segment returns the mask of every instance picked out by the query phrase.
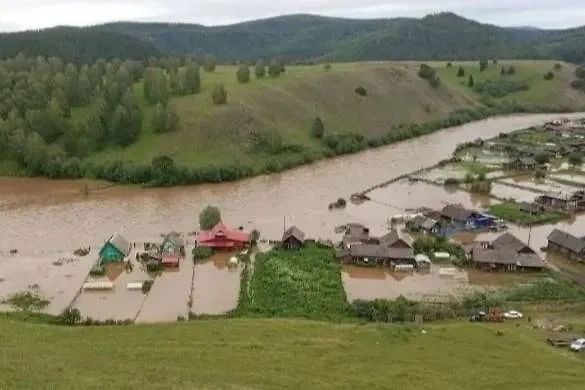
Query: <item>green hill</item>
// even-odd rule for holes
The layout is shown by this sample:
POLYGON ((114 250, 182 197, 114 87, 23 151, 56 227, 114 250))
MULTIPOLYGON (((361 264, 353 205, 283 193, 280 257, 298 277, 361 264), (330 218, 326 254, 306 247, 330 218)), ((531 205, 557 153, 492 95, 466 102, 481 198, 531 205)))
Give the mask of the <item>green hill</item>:
POLYGON ((290 15, 225 26, 209 27, 198 25, 150 23, 115 23, 99 26, 100 29, 129 34, 154 43, 161 51, 199 56, 207 54, 216 56, 223 61, 240 60, 254 61, 260 58, 282 57, 290 61, 304 61, 310 59, 337 61, 409 60, 475 60, 483 58, 528 59, 557 59, 576 63, 585 62, 585 52, 581 44, 585 38, 585 28, 561 30, 550 30, 515 28, 505 28, 477 22, 448 12, 429 15, 419 19, 409 18, 358 20, 307 15, 290 15))
POLYGON ((203 321, 171 324, 85 327, 63 327, 17 322, 1 317, 0 330, 4 358, 0 380, 0 389, 80 388, 121 389, 125 388, 220 389, 359 389, 416 388, 422 390, 451 390, 513 388, 519 390, 582 389, 585 361, 567 351, 555 349, 544 342, 545 335, 529 328, 524 324, 517 328, 513 324, 489 325, 466 323, 415 327, 339 324, 291 320, 240 319, 203 321), (496 335, 496 329, 504 329, 503 336, 496 335))
MULTIPOLYGON (((237 82, 237 66, 218 66, 211 72, 200 71, 195 63, 169 59, 152 60, 147 69, 138 61, 99 62, 78 68, 55 60, 15 58, 0 65, 0 173, 7 175, 37 175, 68 178, 93 177, 118 182, 164 185, 191 184, 232 180, 252 175, 279 171, 319 159, 375 147, 497 114, 530 111, 534 112, 582 110, 585 105, 585 93, 569 86, 575 77, 574 66, 554 61, 511 61, 489 62, 482 72, 477 62, 429 63, 440 80, 437 84, 421 77, 418 62, 334 63, 328 66, 287 66, 281 75, 256 78, 253 73, 248 83, 237 82), (227 93, 225 101, 217 102, 212 96, 220 91, 220 84, 227 93), (324 130, 322 137, 315 133, 316 124, 324 130), (469 77, 474 78, 474 86, 469 85, 469 77), (457 77, 461 70, 466 76, 457 77)), ((281 64, 274 63, 268 68, 281 70, 281 64)))
POLYGON ((151 57, 161 56, 161 52, 152 43, 133 37, 128 34, 92 28, 58 27, 49 29, 11 33, 0 33, 0 59, 14 57, 20 53, 32 57, 40 56, 49 57, 57 57, 66 62, 81 64, 91 63, 101 58, 108 60, 114 58, 145 60, 151 57))

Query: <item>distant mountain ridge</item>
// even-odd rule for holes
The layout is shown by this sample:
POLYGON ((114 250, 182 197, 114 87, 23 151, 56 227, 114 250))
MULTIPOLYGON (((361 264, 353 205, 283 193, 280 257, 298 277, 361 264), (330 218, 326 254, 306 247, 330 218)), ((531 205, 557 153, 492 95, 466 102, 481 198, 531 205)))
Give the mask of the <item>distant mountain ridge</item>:
POLYGON ((88 46, 94 51, 103 50, 101 57, 142 58, 159 54, 200 56, 212 55, 223 61, 252 61, 280 57, 293 62, 313 60, 325 61, 420 60, 474 60, 483 58, 534 59, 555 59, 578 63, 585 62, 585 27, 560 30, 547 30, 530 27, 501 27, 464 18, 451 12, 442 12, 419 18, 363 19, 338 18, 304 14, 282 16, 222 26, 209 27, 196 24, 115 22, 87 28, 61 28, 22 33, 0 34, 0 57, 14 56, 19 50, 31 55, 45 55, 53 50, 57 53, 69 50, 72 58, 83 58, 88 46), (69 29, 70 36, 75 29, 77 39, 69 39, 70 48, 53 43, 59 29, 69 29), (124 43, 124 48, 115 48, 118 40, 124 43), (30 40, 35 35, 36 43, 30 40))

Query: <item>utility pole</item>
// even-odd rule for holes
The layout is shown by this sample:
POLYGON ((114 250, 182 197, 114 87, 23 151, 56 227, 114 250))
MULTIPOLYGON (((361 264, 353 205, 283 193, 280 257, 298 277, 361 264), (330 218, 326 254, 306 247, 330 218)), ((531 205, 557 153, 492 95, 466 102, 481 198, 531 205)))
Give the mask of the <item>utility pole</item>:
POLYGON ((286 230, 286 216, 283 216, 283 235, 286 230))
POLYGON ((528 239, 527 246, 530 247, 531 235, 532 230, 532 226, 530 226, 529 229, 528 235, 528 239))

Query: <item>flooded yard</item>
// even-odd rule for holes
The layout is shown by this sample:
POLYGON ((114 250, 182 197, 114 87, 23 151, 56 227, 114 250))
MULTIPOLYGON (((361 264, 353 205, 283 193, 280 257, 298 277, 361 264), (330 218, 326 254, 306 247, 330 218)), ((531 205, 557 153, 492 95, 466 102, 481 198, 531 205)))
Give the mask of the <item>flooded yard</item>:
POLYGON ((469 289, 466 271, 459 271, 450 276, 444 276, 439 274, 440 266, 433 265, 428 273, 393 273, 381 268, 367 268, 347 265, 342 267, 342 281, 349 301, 381 299, 394 299, 402 295, 406 298, 416 300, 424 299, 429 296, 445 296, 460 295, 469 289))
POLYGON ((512 198, 519 202, 532 202, 539 194, 539 193, 527 190, 514 187, 496 182, 492 183, 491 194, 501 199, 508 199, 512 198))
MULTIPOLYGON (((74 302, 73 307, 78 308, 84 317, 90 317, 94 319, 103 321, 110 319, 118 320, 135 319, 146 297, 142 290, 127 290, 127 284, 131 282, 139 282, 152 279, 143 267, 135 263, 131 272, 127 272, 118 264, 108 266, 107 276, 96 278, 92 277, 88 277, 88 282, 106 282, 110 281, 114 283, 114 289, 107 291, 82 291, 74 302)), ((79 289, 83 283, 78 285, 79 289)))
POLYGON ((583 174, 574 174, 566 173, 562 174, 558 173, 560 174, 555 174, 550 176, 551 180, 552 179, 556 178, 561 180, 570 182, 575 183, 576 186, 581 186, 585 187, 585 175, 583 174))
MULTIPOLYGON (((189 309, 188 306, 189 296, 191 292, 192 285, 193 269, 194 265, 191 259, 187 257, 181 260, 179 269, 171 269, 163 271, 162 275, 157 277, 136 319, 136 322, 159 322, 176 321, 178 317, 188 318, 189 309)), ((190 248, 187 248, 186 253, 191 253, 190 248)))
POLYGON ((538 191, 543 193, 548 192, 562 192, 571 193, 579 189, 578 187, 559 183, 549 179, 542 179, 528 178, 524 177, 522 178, 512 178, 502 179, 501 182, 505 183, 509 183, 514 185, 518 185, 538 191))
POLYGON ((237 307, 240 285, 240 277, 243 265, 232 266, 228 265, 228 260, 235 254, 225 253, 219 253, 212 256, 208 261, 195 265, 193 285, 194 291, 192 312, 197 315, 205 314, 216 315, 224 313, 234 309, 237 307))
MULTIPOLYGON (((42 256, 31 256, 18 254, 14 256, 0 256, 0 301, 7 298, 13 294, 33 288, 42 296, 51 301, 45 312, 56 315, 60 314, 73 300, 93 264, 92 256, 81 257, 68 256, 58 253, 42 256)), ((0 304, 0 310, 11 310, 9 306, 0 304)))
POLYGON ((462 190, 452 189, 420 182, 410 182, 407 180, 403 180, 388 186, 371 191, 368 195, 373 201, 386 206, 391 209, 394 214, 403 214, 408 209, 416 209, 424 206, 429 208, 440 209, 450 203, 459 203, 468 208, 478 208, 488 206, 491 198, 479 195, 471 194, 462 190))

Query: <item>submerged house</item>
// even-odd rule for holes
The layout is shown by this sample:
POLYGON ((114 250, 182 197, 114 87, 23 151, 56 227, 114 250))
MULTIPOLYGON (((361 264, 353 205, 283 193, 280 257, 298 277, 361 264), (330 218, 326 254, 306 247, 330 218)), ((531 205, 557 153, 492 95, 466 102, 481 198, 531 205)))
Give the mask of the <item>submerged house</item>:
POLYGON ((198 236, 198 245, 206 246, 214 249, 225 250, 240 250, 246 247, 250 244, 250 234, 248 233, 235 230, 229 228, 220 221, 219 223, 210 230, 200 232, 198 236))
POLYGON ((415 217, 411 220, 406 223, 407 227, 415 231, 427 234, 441 234, 441 224, 436 220, 432 218, 420 215, 415 217))
POLYGON ((538 196, 535 200, 536 203, 546 208, 561 210, 573 210, 577 209, 581 199, 578 195, 559 192, 551 192, 538 196))
POLYGON ((470 255, 470 259, 477 268, 485 270, 524 271, 540 271, 547 267, 544 261, 534 250, 510 233, 504 233, 492 242, 477 242, 473 244, 470 255))
POLYGON ((547 249, 552 252, 557 252, 564 255, 569 258, 582 262, 585 262, 585 239, 577 237, 573 235, 555 228, 549 235, 547 239, 548 242, 547 249))
POLYGON ((131 244, 126 240, 118 233, 114 233, 103 245, 99 252, 99 258, 102 263, 108 263, 121 262, 130 254, 131 250, 131 244))
POLYGON ((538 164, 534 158, 530 157, 517 157, 506 164, 507 169, 520 171, 535 170, 538 166, 538 164))
POLYGON ((359 264, 376 265, 382 265, 395 268, 405 266, 416 269, 417 265, 412 247, 409 241, 406 237, 400 235, 397 231, 393 230, 381 237, 358 237, 346 235, 336 251, 337 258, 359 264))
POLYGON ((482 214, 472 210, 468 210, 459 204, 449 204, 442 209, 440 213, 443 220, 449 223, 451 228, 455 230, 479 229, 488 228, 494 224, 495 218, 491 216, 482 214))
POLYGON ((183 240, 178 234, 174 233, 169 233, 163 240, 161 247, 161 263, 164 267, 171 268, 175 268, 179 267, 181 257, 184 258, 185 254, 185 245, 183 240))
POLYGON ((284 232, 282 238, 281 242, 283 248, 288 249, 299 249, 303 246, 305 239, 305 234, 299 229, 295 226, 292 226, 284 232))

